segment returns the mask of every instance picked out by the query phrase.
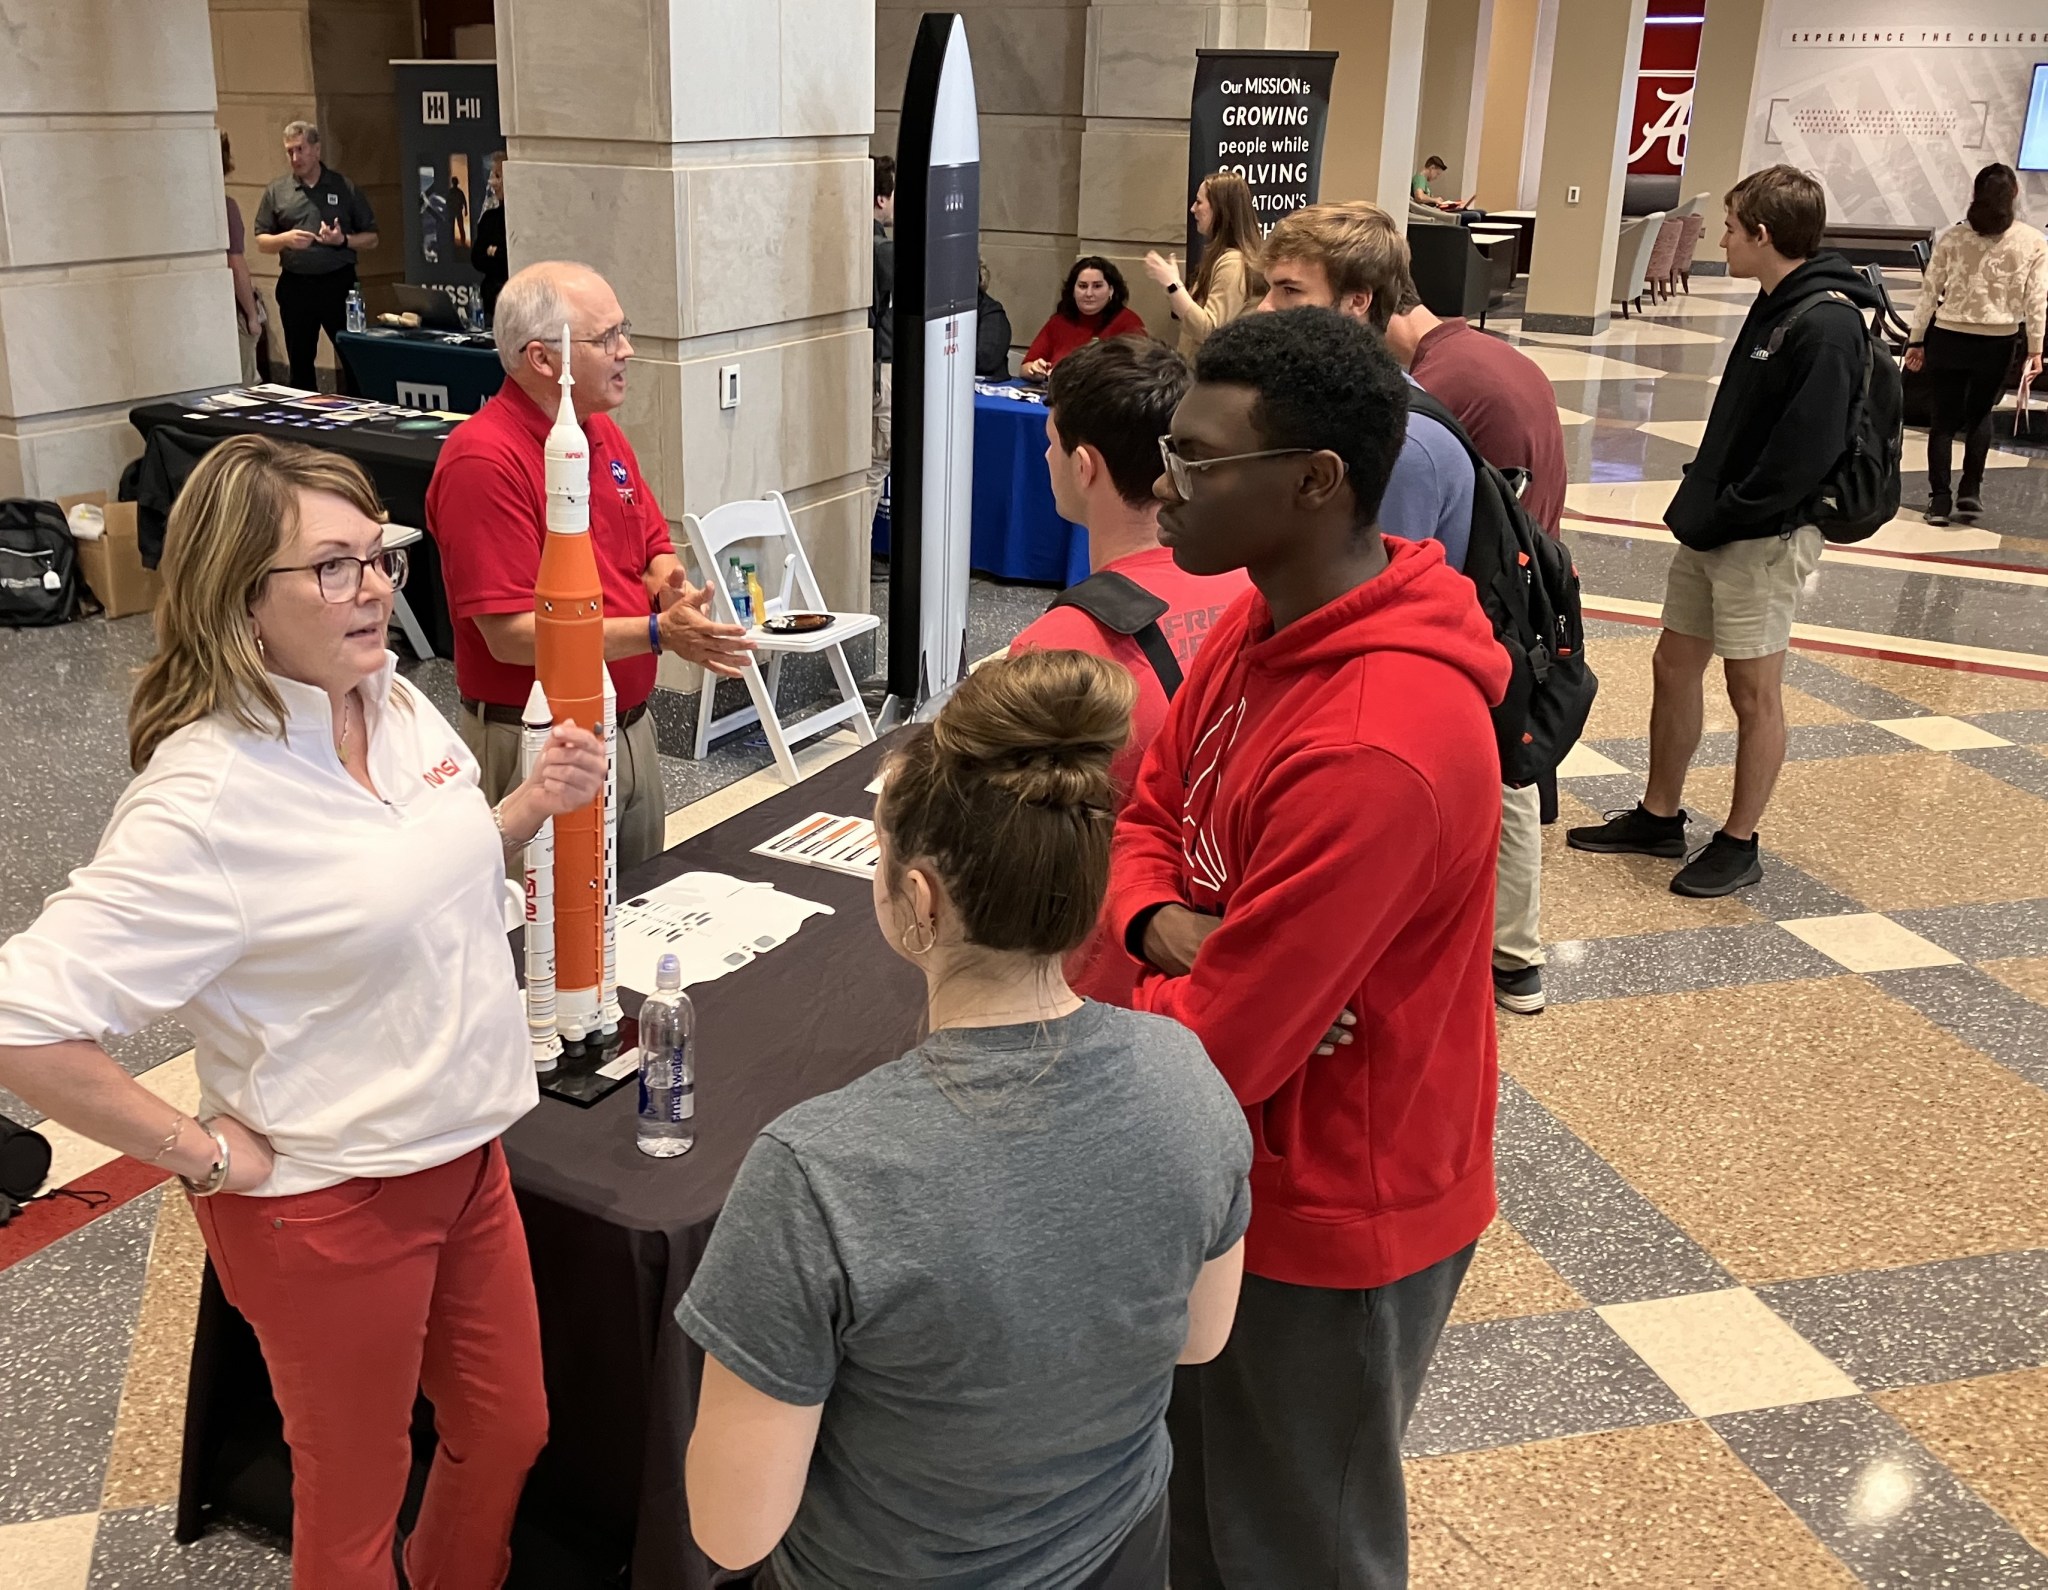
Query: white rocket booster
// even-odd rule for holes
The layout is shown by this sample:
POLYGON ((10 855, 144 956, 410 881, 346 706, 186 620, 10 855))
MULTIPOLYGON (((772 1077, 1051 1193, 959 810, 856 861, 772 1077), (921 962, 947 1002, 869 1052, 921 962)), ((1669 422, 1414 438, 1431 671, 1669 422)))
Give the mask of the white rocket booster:
POLYGON ((600 1030, 607 1035, 616 1035, 623 1015, 617 996, 618 817, 617 692, 607 664, 604 676, 602 738, 606 762, 606 779, 604 803, 605 887, 600 1018, 600 1030))
MULTIPOLYGON (((556 979, 554 933, 554 836, 552 819, 546 819, 524 850, 524 957, 526 1013, 532 1060, 537 1072, 547 1073, 557 1069, 562 1048, 556 1025, 556 979)), ((536 680, 522 715, 521 779, 531 778, 551 729, 552 716, 544 691, 536 680)))

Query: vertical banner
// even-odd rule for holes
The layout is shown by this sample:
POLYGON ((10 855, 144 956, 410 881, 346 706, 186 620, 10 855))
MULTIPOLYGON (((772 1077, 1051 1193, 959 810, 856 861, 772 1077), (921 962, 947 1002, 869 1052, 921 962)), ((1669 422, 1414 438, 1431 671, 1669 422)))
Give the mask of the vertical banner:
POLYGON ((1670 178, 1673 201, 1679 196, 1679 178, 1684 165, 1704 18, 1699 0, 1651 0, 1646 17, 1634 93, 1633 128, 1627 167, 1628 176, 1670 178))
POLYGON ((470 261, 475 222, 486 206, 490 155, 502 147, 495 62, 437 61, 393 61, 400 142, 400 201, 404 222, 407 283, 441 287, 465 309, 481 279, 470 261))
POLYGON ((932 13, 922 17, 907 77, 898 132, 894 304, 893 431, 887 723, 901 722, 945 697, 964 674, 973 470, 973 382, 978 320, 979 176, 978 109, 965 25, 957 13, 932 13))
MULTIPOLYGON (((1203 178, 1220 169, 1242 175, 1252 190, 1254 207, 1262 228, 1317 200, 1336 51, 1198 50, 1191 109, 1188 202, 1191 207, 1203 178)), ((1187 270, 1191 278, 1203 245, 1190 216, 1187 237, 1187 270)))

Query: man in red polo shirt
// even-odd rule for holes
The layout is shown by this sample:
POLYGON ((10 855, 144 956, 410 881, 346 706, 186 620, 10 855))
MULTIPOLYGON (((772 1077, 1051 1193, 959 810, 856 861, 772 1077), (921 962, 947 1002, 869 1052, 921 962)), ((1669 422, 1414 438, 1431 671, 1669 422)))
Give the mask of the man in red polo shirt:
POLYGON ((590 531, 605 602, 605 655, 618 697, 619 860, 622 868, 660 853, 666 808, 655 735, 647 710, 661 652, 671 652, 721 675, 738 675, 752 646, 741 629, 708 618, 710 591, 689 584, 664 517, 611 413, 624 401, 630 330, 611 287, 591 269, 568 262, 545 262, 514 274, 499 296, 493 332, 508 377, 497 395, 451 434, 439 458, 427 497, 428 526, 439 548, 454 626, 457 683, 463 705, 458 730, 482 767, 485 797, 494 802, 519 781, 520 717, 534 681, 534 592, 545 535, 545 440, 559 405, 560 328, 570 326, 572 400, 590 452, 590 531))

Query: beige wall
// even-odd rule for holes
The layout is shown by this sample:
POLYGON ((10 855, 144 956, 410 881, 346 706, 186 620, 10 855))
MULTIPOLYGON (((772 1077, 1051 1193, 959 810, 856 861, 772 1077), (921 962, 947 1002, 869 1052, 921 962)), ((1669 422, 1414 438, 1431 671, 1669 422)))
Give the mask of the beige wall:
MULTIPOLYGON (((507 137, 506 206, 512 267, 551 257, 582 258, 610 278, 634 327, 635 356, 620 420, 670 521, 775 489, 787 497, 827 597, 836 606, 866 609, 868 550, 864 510, 872 379, 869 142, 874 123, 873 0, 582 0, 498 0, 500 107, 507 137), (735 411, 718 408, 719 366, 739 365, 743 400, 735 411), (622 56, 621 39, 645 43, 622 56)), ((663 683, 694 689, 694 671, 665 663, 663 683)))
POLYGON ((48 497, 115 486, 122 465, 140 449, 126 412, 136 402, 236 378, 239 369, 213 113, 214 83, 204 0, 12 0, 0 14, 0 365, 0 495, 48 497))
POLYGON ((1428 11, 1419 113, 1410 162, 1411 176, 1431 154, 1443 157, 1449 170, 1438 186, 1442 196, 1461 198, 1476 191, 1478 163, 1483 157, 1482 103, 1490 77, 1489 57, 1495 0, 1431 0, 1428 11))
POLYGON ((1640 54, 1646 0, 1570 0, 1559 7, 1554 58, 1569 67, 1553 75, 1549 96, 1537 206, 1541 219, 1537 230, 1523 326, 1530 330, 1598 332, 1610 319, 1619 214, 1623 191, 1634 74, 1640 54), (1577 204, 1566 202, 1572 186, 1580 190, 1577 204))
POLYGON ((1333 84, 1321 193, 1325 200, 1372 199, 1397 216, 1405 215, 1406 197, 1414 168, 1410 163, 1418 118, 1428 0, 1327 0, 1314 11, 1312 46, 1340 52, 1333 84))
MULTIPOLYGON (((393 308, 387 288, 405 276, 394 83, 388 61, 417 56, 417 33, 411 0, 209 0, 220 127, 231 137, 238 169, 228 190, 238 201, 252 230, 262 189, 288 169, 282 154, 282 127, 293 119, 309 119, 321 128, 324 158, 364 192, 379 222, 380 243, 358 266, 372 312, 393 308)), ((247 258, 269 312, 272 354, 281 361, 285 352, 273 294, 278 260, 257 251, 251 242, 247 258)), ((322 339, 321 361, 331 364, 331 351, 322 339)))
MULTIPOLYGON (((1026 346, 1054 303, 1066 269, 1078 248, 1083 121, 1082 109, 1089 36, 1088 0, 1043 0, 1034 4, 1011 4, 990 0, 955 0, 966 26, 980 108, 982 252, 990 267, 992 293, 1009 312, 1017 347, 1026 346)), ((876 0, 876 153, 894 153, 904 82, 924 0, 876 0)))
POLYGON ((1719 267, 1725 263, 1720 247, 1721 198, 1743 174, 1744 147, 1756 74, 1759 46, 1769 0, 1715 0, 1706 10, 1683 177, 1680 187, 1682 197, 1708 190, 1713 195, 1695 251, 1695 261, 1719 267))
POLYGON ((1480 207, 1492 210, 1519 208, 1525 128, 1540 9, 1539 0, 1493 0, 1490 41, 1483 95, 1483 128, 1475 182, 1480 207))

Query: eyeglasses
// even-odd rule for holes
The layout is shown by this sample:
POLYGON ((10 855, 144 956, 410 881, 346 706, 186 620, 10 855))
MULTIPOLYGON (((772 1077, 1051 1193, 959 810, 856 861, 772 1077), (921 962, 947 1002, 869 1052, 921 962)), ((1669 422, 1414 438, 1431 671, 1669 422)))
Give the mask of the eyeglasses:
POLYGON ((314 571, 322 599, 331 604, 353 603, 360 595, 366 570, 374 565, 395 590, 404 588, 409 572, 409 555, 402 549, 386 549, 368 558, 340 555, 313 564, 272 568, 267 574, 314 571))
MULTIPOLYGON (((591 337, 571 338, 572 342, 599 348, 608 356, 615 356, 621 343, 630 341, 632 327, 630 321, 622 321, 616 325, 591 337)), ((551 339, 537 339, 547 343, 551 339)))
POLYGON ((1303 447, 1272 449, 1200 460, 1187 460, 1176 451, 1172 436, 1161 436, 1159 446, 1166 473, 1177 497, 1184 502, 1191 500, 1194 473, 1226 464, 1268 458, 1312 453, 1319 450, 1303 447))

